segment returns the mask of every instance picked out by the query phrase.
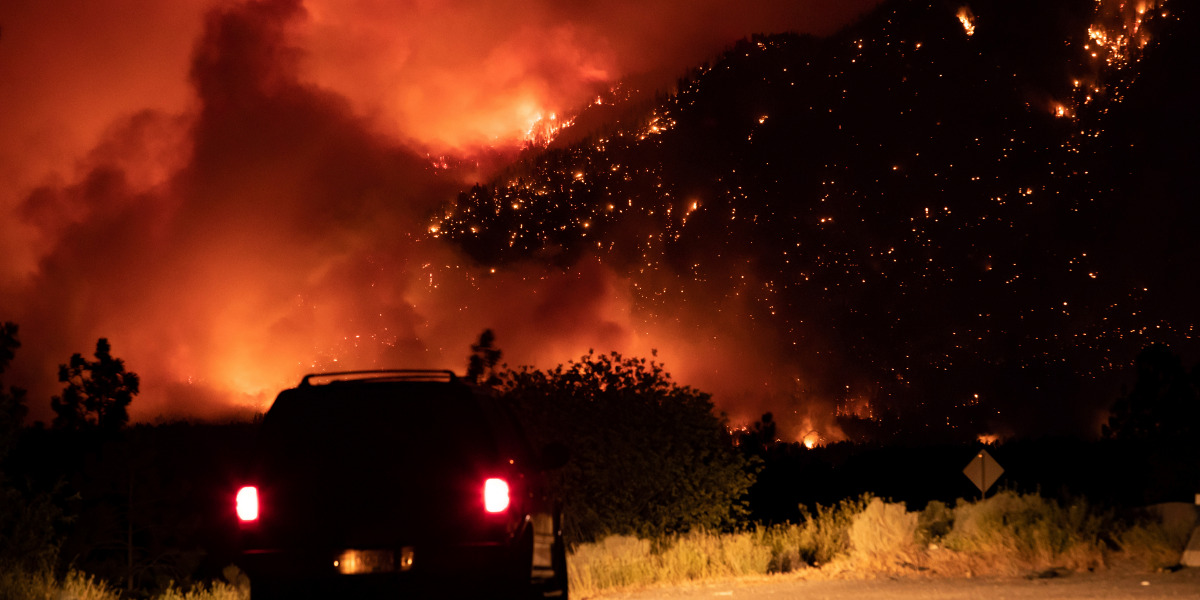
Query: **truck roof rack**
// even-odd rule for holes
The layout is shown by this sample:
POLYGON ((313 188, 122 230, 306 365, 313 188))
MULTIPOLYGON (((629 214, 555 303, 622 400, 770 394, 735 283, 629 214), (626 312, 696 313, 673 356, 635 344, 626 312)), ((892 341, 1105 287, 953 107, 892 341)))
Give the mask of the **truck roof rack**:
POLYGON ((369 370, 347 371, 308 374, 304 376, 298 387, 307 387, 316 385, 313 380, 324 380, 321 384, 368 381, 375 382, 398 381, 424 381, 457 383, 458 377, 453 371, 447 370, 421 369, 392 369, 388 370, 369 370))

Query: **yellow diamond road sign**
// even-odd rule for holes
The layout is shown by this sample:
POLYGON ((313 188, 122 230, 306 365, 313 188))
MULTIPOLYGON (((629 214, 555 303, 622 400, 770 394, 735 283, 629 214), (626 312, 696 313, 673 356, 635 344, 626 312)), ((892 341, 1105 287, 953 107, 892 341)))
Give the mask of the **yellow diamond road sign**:
POLYGON ((962 472, 984 493, 988 491, 1004 471, 1004 470, 986 450, 980 450, 962 472))

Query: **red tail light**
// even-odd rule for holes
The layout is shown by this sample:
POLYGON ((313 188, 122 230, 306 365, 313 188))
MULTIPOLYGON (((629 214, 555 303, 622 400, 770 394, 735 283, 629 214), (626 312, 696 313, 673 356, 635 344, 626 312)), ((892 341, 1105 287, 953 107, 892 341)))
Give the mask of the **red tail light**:
POLYGON ((507 510, 510 503, 510 499, 509 486, 505 480, 498 478, 490 478, 485 481, 483 493, 485 510, 490 513, 499 513, 507 510))
POLYGON ((237 491, 236 500, 236 509, 237 515, 240 521, 244 522, 257 521, 259 514, 259 506, 257 488, 253 486, 244 486, 237 491))

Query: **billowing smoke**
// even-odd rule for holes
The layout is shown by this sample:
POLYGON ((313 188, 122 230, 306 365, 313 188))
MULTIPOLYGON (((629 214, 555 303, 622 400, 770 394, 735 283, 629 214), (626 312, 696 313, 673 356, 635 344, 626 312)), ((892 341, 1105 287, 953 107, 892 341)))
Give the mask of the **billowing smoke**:
POLYGON ((794 29, 826 33, 875 2, 785 2, 762 0, 734 3, 718 0, 637 2, 630 0, 602 0, 594 2, 425 2, 391 2, 387 0, 315 0, 306 4, 310 17, 298 30, 309 53, 308 79, 345 95, 358 113, 370 115, 380 127, 438 151, 501 143, 523 133, 539 118, 575 108, 622 77, 665 85, 734 41, 749 34, 794 29))
POLYGON ((674 76, 744 34, 792 28, 826 32, 871 3, 822 2, 740 5, 736 10, 716 1, 677 3, 501 3, 286 0, 243 3, 56 0, 0 6, 0 80, 26 84, 0 86, 0 212, 0 319, 18 321, 22 343, 11 383, 28 387, 33 418, 46 419, 57 368, 75 351, 89 355, 100 336, 143 378, 143 392, 130 411, 136 420, 266 408, 275 391, 313 370, 402 366, 463 368, 469 345, 484 327, 496 330, 509 363, 549 366, 593 349, 645 354, 656 347, 669 368, 691 360, 744 371, 762 357, 741 350, 753 333, 735 333, 728 339, 692 333, 633 314, 626 279, 591 258, 565 271, 520 266, 495 273, 473 266, 452 248, 423 235, 428 213, 481 173, 433 169, 428 154, 512 148, 537 116, 569 109, 626 75, 656 73, 674 76))

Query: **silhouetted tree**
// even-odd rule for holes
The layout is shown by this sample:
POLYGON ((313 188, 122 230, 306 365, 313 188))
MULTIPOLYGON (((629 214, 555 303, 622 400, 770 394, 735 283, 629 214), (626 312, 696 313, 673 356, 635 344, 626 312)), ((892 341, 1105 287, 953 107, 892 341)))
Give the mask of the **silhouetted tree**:
POLYGON ((139 376, 135 373, 126 371, 124 361, 111 355, 111 348, 106 338, 100 338, 97 343, 94 361, 88 361, 78 353, 73 355, 68 364, 60 365, 59 381, 67 384, 62 395, 52 398, 51 404, 56 415, 52 427, 66 429, 79 429, 94 427, 106 431, 116 431, 128 422, 127 408, 135 395, 139 394, 139 376))
POLYGON ((560 443, 568 447, 571 458, 564 468, 553 471, 565 503, 565 531, 571 544, 591 540, 606 534, 636 534, 649 536, 698 528, 715 528, 733 523, 745 514, 745 496, 754 479, 746 458, 734 450, 725 419, 715 414, 709 394, 675 384, 659 363, 642 358, 624 358, 617 353, 598 355, 590 353, 580 359, 547 371, 526 368, 503 373, 505 396, 513 405, 535 443, 560 443))
POLYGON ((765 456, 776 442, 777 426, 772 412, 766 412, 760 418, 749 427, 735 432, 734 437, 739 448, 743 453, 749 456, 765 456))
MULTIPOLYGON (((0 460, 2 460, 15 441, 18 432, 27 413, 27 407, 24 402, 25 390, 14 387, 6 387, 0 382, 0 460)), ((17 338, 18 325, 11 322, 4 322, 0 327, 0 376, 4 373, 15 356, 15 350, 21 346, 17 338)))
MULTIPOLYGON (((7 387, 0 381, 0 572, 26 571, 39 572, 52 567, 58 553, 60 539, 55 527, 62 522, 63 512, 51 493, 33 491, 28 485, 14 486, 3 468, 6 456, 16 443, 27 409, 24 401, 25 391, 19 388, 7 387)), ((0 376, 4 373, 15 356, 15 352, 20 346, 17 336, 18 328, 15 323, 5 322, 0 327, 0 376)))
POLYGON ((496 368, 502 356, 502 351, 495 347, 495 333, 490 329, 485 329, 480 335, 478 343, 471 346, 472 353, 469 358, 466 377, 469 381, 481 385, 498 385, 501 381, 496 372, 496 368))
POLYGON ((18 326, 14 323, 10 322, 4 322, 0 327, 0 375, 4 372, 9 364, 15 356, 15 350, 20 347, 20 342, 16 339, 18 326))
POLYGON ((777 430, 777 425, 771 412, 767 412, 762 415, 759 421, 754 424, 753 431, 763 446, 768 446, 776 442, 777 430))
POLYGON ((1200 430, 1196 421, 1200 418, 1200 366, 1190 374, 1185 369, 1180 358, 1165 345, 1155 344, 1144 349, 1135 360, 1136 378, 1133 388, 1125 392, 1113 405, 1108 423, 1101 427, 1105 438, 1143 440, 1182 438, 1200 430))

